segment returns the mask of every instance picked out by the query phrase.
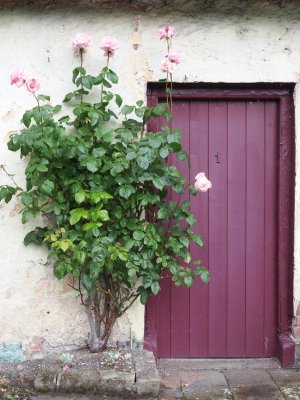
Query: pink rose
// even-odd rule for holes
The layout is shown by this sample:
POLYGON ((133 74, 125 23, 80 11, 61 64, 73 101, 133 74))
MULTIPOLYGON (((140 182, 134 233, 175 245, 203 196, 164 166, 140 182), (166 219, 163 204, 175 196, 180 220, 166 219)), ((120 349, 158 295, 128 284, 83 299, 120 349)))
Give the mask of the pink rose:
POLYGON ((201 172, 197 174, 195 178, 196 182, 195 183, 195 189, 200 192, 205 192, 212 187, 212 184, 207 178, 203 172, 201 172))
POLYGON ((22 86, 25 82, 25 76, 23 72, 21 71, 17 70, 11 74, 10 79, 11 85, 15 84, 18 87, 22 86))
POLYGON ((73 49, 75 53, 75 54, 79 54, 80 50, 83 50, 91 46, 92 42, 91 38, 88 34, 84 33, 77 33, 72 42, 73 49))
POLYGON ((40 85, 37 79, 33 78, 31 78, 26 80, 26 86, 27 90, 31 93, 34 93, 39 89, 40 85))
POLYGON ((181 61, 181 60, 178 52, 175 50, 170 49, 169 53, 167 57, 169 61, 176 64, 177 66, 181 61))
POLYGON ((158 32, 159 34, 160 40, 165 39, 170 39, 174 34, 175 30, 173 26, 169 25, 166 25, 161 28, 160 28, 158 32))
POLYGON ((115 50, 119 49, 118 48, 118 44, 117 40, 113 37, 109 36, 105 36, 107 37, 104 37, 101 44, 100 49, 104 50, 104 56, 111 57, 114 55, 115 50))
POLYGON ((174 72, 175 72, 177 65, 169 60, 167 57, 166 59, 161 62, 161 71, 164 72, 168 72, 172 74, 174 72))

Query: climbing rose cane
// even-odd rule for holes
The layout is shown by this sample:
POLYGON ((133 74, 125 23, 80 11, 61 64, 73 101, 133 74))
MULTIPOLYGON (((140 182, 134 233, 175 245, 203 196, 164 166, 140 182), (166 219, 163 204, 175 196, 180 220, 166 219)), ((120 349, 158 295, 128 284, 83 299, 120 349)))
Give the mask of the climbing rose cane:
POLYGON ((197 174, 195 178, 196 182, 195 183, 195 189, 199 192, 205 192, 212 187, 212 185, 211 181, 207 179, 207 178, 203 172, 201 172, 197 174))
POLYGON ((73 49, 75 54, 79 54, 80 50, 83 50, 91 46, 92 42, 91 38, 88 34, 84 33, 77 33, 72 42, 73 49))

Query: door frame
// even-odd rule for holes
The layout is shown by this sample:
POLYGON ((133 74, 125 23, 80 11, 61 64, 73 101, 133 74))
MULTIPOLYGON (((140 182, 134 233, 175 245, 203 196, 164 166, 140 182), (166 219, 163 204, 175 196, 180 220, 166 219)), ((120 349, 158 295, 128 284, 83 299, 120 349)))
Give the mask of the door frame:
MULTIPOLYGON (((260 83, 244 84, 210 84, 178 83, 173 85, 172 95, 174 99, 223 100, 276 100, 279 106, 278 127, 279 140, 278 153, 278 192, 277 213, 278 217, 277 236, 277 324, 278 338, 277 355, 283 367, 289 367, 294 365, 295 357, 295 345, 290 336, 293 313, 293 292, 294 244, 294 199, 295 177, 295 149, 294 109, 293 96, 295 84, 264 84, 260 83)), ((156 356, 156 302, 153 295, 147 303, 145 315, 145 326, 144 347, 152 351, 156 356)), ((149 106, 154 106, 160 101, 166 101, 165 86, 159 83, 149 83, 147 90, 147 101, 149 106)), ((149 122, 148 130, 156 130, 155 121, 149 122)))

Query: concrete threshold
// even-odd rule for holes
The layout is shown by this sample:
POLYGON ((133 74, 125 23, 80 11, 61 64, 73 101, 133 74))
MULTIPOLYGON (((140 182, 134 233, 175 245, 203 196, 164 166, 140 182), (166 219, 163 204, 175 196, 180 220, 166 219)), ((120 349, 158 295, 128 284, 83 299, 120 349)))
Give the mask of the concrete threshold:
POLYGON ((281 368, 280 364, 278 360, 274 358, 264 358, 256 359, 252 358, 240 359, 169 359, 165 358, 163 359, 157 359, 157 365, 159 370, 170 369, 208 370, 217 370, 240 369, 279 369, 281 368))

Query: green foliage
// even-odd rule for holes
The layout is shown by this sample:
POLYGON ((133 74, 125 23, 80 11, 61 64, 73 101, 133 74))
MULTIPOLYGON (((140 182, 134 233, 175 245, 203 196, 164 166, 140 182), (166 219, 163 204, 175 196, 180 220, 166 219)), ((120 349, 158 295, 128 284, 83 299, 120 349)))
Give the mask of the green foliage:
MULTIPOLYGON (((57 119, 55 115, 62 107, 39 104, 48 96, 38 96, 38 105, 23 114, 24 128, 9 139, 8 149, 19 152, 21 157, 27 156, 28 164, 25 171, 26 179, 26 190, 18 192, 23 206, 21 222, 25 223, 38 215, 44 216, 45 226, 37 228, 25 236, 24 243, 45 244, 49 249, 49 257, 54 260, 54 274, 59 280, 70 273, 78 283, 79 291, 83 287, 89 294, 95 289, 110 295, 114 310, 114 317, 120 317, 137 297, 145 304, 150 294, 156 295, 160 289, 160 278, 164 270, 169 270, 175 284, 190 287, 197 276, 205 282, 209 281, 208 271, 196 261, 192 261, 189 249, 192 242, 199 246, 203 245, 201 237, 190 228, 197 222, 189 209, 190 201, 181 201, 181 195, 189 189, 186 180, 175 167, 168 162, 170 154, 183 161, 188 158, 181 145, 181 131, 163 126, 159 132, 145 132, 146 123, 152 118, 164 117, 168 121, 170 115, 165 104, 147 108, 141 100, 134 105, 123 105, 122 97, 107 90, 118 82, 118 76, 106 66, 97 76, 88 75, 82 66, 74 69, 73 74, 74 91, 65 95, 64 102, 69 102, 70 114, 57 119), (89 103, 86 96, 101 84, 100 102, 89 103), (114 111, 116 106, 120 109, 121 120, 117 128, 111 128, 110 120, 117 118, 114 111), (177 194, 178 202, 168 200, 172 192, 177 194)), ((10 186, 1 186, 0 199, 9 202, 18 189, 10 186)))

